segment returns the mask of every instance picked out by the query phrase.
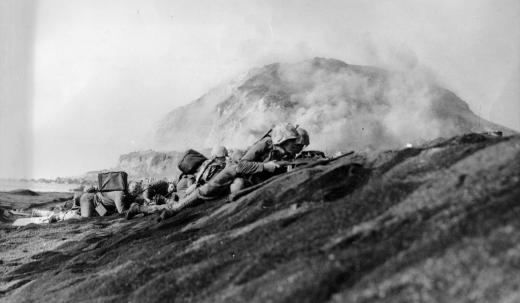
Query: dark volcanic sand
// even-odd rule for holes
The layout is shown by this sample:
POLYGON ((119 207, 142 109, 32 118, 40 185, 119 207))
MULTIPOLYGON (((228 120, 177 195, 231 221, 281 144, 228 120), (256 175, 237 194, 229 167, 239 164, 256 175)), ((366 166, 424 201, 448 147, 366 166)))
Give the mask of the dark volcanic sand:
MULTIPOLYGON (((57 241, 44 232, 44 227, 33 225, 27 227, 19 228, 11 226, 13 221, 18 218, 22 218, 22 216, 13 215, 8 212, 10 210, 28 210, 35 208, 49 209, 57 205, 62 205, 64 201, 71 200, 73 193, 45 192, 39 193, 26 189, 20 189, 7 192, 0 192, 0 276, 4 276, 8 272, 20 265, 31 261, 31 256, 46 250, 53 249, 62 243, 57 241)), ((5 285, 0 286, 0 295, 6 290, 5 285)))
POLYGON ((3 277, 0 282, 0 302, 68 302, 81 301, 112 302, 520 302, 520 136, 501 138, 472 134, 446 140, 438 140, 426 146, 370 155, 355 154, 327 164, 296 171, 276 178, 258 190, 231 202, 224 199, 209 202, 184 211, 164 222, 156 223, 155 216, 125 220, 116 216, 65 222, 41 226, 1 229, 1 243, 3 277), (13 253, 25 250, 25 255, 8 257, 13 253))
POLYGON ((6 192, 0 192, 0 209, 25 209, 33 207, 48 207, 71 199, 74 193, 68 192, 41 192, 37 193, 30 190, 24 189, 17 190, 6 192))

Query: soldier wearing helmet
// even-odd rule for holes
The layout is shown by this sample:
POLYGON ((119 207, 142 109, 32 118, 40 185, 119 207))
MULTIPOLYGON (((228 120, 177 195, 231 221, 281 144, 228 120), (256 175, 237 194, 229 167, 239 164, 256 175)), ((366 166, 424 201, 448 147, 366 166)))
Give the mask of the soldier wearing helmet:
POLYGON ((132 217, 139 212, 150 213, 160 210, 164 210, 160 217, 163 218, 171 216, 185 207, 196 204, 205 200, 217 198, 239 190, 247 186, 258 183, 282 171, 277 169, 281 167, 275 161, 288 161, 293 159, 301 150, 303 146, 299 140, 300 136, 296 127, 289 123, 280 123, 272 129, 271 136, 267 136, 263 138, 248 149, 237 164, 227 166, 205 184, 196 189, 183 199, 176 203, 156 206, 152 208, 144 208, 137 205, 130 208, 128 218, 132 217))
POLYGON ((224 158, 228 156, 228 150, 223 146, 214 146, 211 152, 211 158, 224 158))
POLYGON ((202 185, 208 181, 225 167, 227 163, 228 150, 223 146, 216 146, 212 149, 210 158, 202 163, 197 174, 195 178, 195 182, 192 186, 192 188, 187 190, 187 195, 196 187, 202 185))

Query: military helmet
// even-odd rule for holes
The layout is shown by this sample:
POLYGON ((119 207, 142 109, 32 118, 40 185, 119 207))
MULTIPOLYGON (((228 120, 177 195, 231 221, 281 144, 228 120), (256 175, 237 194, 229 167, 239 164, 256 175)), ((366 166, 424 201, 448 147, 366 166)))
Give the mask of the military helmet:
POLYGON ((214 157, 224 157, 228 156, 228 152, 226 148, 223 146, 214 146, 211 152, 211 156, 214 157))
POLYGON ((297 144, 304 145, 302 146, 307 146, 310 144, 310 140, 308 132, 305 129, 301 128, 297 128, 297 131, 299 135, 297 142, 297 144))
POLYGON ((290 123, 280 123, 275 126, 272 130, 271 136, 273 144, 277 145, 291 139, 298 139, 299 135, 295 127, 290 123))

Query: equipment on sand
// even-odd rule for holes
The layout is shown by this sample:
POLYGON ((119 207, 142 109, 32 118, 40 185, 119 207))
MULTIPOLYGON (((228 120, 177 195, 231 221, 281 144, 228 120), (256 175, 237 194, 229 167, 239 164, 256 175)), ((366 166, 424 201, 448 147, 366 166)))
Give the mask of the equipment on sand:
POLYGON ((49 217, 30 217, 26 218, 19 218, 15 220, 12 224, 14 226, 24 226, 30 224, 40 224, 49 223, 49 217))
POLYGON ((105 216, 108 212, 108 211, 105 206, 101 203, 97 203, 96 207, 95 208, 96 212, 100 215, 98 216, 105 216))

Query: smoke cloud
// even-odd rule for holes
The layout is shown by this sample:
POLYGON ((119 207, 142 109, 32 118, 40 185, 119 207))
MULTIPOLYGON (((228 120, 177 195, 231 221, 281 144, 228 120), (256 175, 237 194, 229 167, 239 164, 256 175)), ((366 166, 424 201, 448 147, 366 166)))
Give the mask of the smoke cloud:
POLYGON ((215 89, 193 104, 174 111, 163 121, 157 135, 164 149, 206 148, 217 144, 231 147, 244 148, 258 140, 269 128, 280 122, 292 122, 308 130, 311 136, 311 148, 329 151, 350 149, 359 150, 378 150, 401 147, 409 143, 416 144, 442 136, 451 136, 473 130, 492 130, 492 125, 485 124, 472 113, 464 102, 448 91, 439 87, 433 80, 431 73, 425 72, 417 65, 408 65, 402 71, 389 71, 373 67, 348 65, 340 60, 317 58, 293 64, 274 64, 253 70, 239 81, 215 89))

